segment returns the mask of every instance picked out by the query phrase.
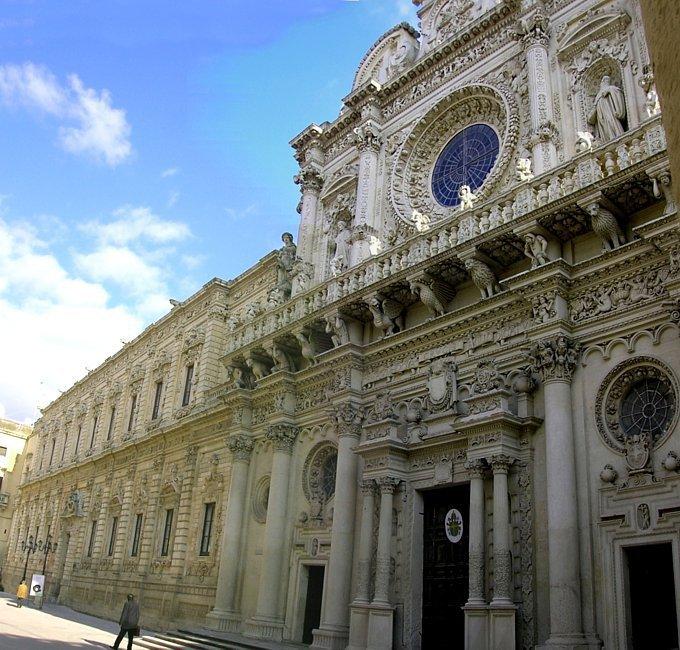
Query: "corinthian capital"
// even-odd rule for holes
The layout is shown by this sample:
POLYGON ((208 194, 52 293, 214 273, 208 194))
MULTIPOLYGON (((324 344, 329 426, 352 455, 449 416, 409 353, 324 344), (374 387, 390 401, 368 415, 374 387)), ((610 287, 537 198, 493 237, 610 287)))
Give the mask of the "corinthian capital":
POLYGON ((402 480, 398 478, 390 476, 383 476, 376 479, 379 489, 381 494, 393 494, 397 489, 402 480))
POLYGON ((514 30, 514 34, 515 39, 520 41, 525 50, 534 45, 548 46, 550 31, 549 18, 538 5, 538 8, 530 15, 519 21, 514 30))
POLYGON ((491 466, 493 470, 494 474, 499 473, 507 473, 510 466, 514 461, 513 458, 505 454, 498 454, 491 456, 490 461, 491 466))
POLYGON ((315 167, 310 165, 301 169, 299 173, 294 178, 294 182, 301 187, 302 192, 313 192, 317 193, 320 192, 323 186, 323 177, 319 170, 315 167))
POLYGON ((383 141, 378 124, 370 120, 369 120, 360 126, 354 129, 355 141, 357 146, 360 151, 379 151, 383 141))
POLYGON ((291 453, 294 443, 299 431, 299 427, 289 424, 276 424, 269 427, 265 437, 272 442, 275 451, 281 451, 291 453))
POLYGON ((553 381, 557 380, 570 382, 579 360, 580 347, 579 343, 563 335, 537 341, 530 349, 529 354, 532 369, 538 374, 543 382, 553 381))
POLYGON ((254 443, 251 437, 242 434, 240 435, 233 435, 228 438, 226 443, 228 448, 233 455, 235 460, 249 462, 254 443))
POLYGON ((336 422, 338 436, 342 436, 347 435, 357 437, 361 434, 361 425, 363 417, 363 413, 362 409, 354 404, 348 402, 336 406, 333 413, 334 418, 336 422))
POLYGON ((483 460, 479 459, 475 459, 473 460, 467 460, 465 463, 465 468, 467 471, 470 478, 483 478, 484 473, 486 468, 483 460))

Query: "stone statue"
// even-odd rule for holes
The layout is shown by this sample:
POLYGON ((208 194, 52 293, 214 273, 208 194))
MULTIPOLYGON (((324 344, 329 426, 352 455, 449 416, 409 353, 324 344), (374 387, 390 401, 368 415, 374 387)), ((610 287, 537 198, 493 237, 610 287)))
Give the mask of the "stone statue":
POLYGON ((317 361, 316 358, 316 352, 311 337, 306 335, 301 331, 294 334, 300 345, 302 357, 311 365, 315 365, 317 361))
POLYGON ((300 293, 306 291, 311 284, 314 269, 313 265, 297 257, 293 265, 293 293, 300 293))
POLYGON ((421 282, 412 279, 409 283, 411 292, 418 297, 423 304, 427 307, 431 318, 435 318, 444 315, 446 311, 445 307, 437 297, 432 289, 427 285, 421 282))
POLYGON ((327 317, 326 320, 325 332, 331 336, 334 347, 339 347, 339 346, 349 342, 350 338, 347 326, 343 318, 337 313, 332 317, 327 317))
POLYGON ((245 389, 250 387, 246 377, 245 372, 242 366, 233 364, 228 367, 227 369, 230 379, 233 384, 234 388, 240 388, 245 389))
POLYGON ((530 258, 531 262, 531 267, 535 268, 544 264, 547 264, 550 260, 546 252, 548 243, 545 237, 540 234, 526 233, 524 236, 525 241, 524 252, 526 256, 530 258))
POLYGON ((429 229, 431 221, 430 217, 421 213, 417 211, 414 211, 413 219, 415 227, 418 232, 423 232, 429 229))
POLYGON ((473 204, 477 197, 471 190, 469 185, 464 184, 459 187, 458 193, 460 201, 460 210, 465 210, 469 208, 472 208, 473 204))
POLYGON ((373 317, 373 323, 375 327, 383 332, 383 336, 388 336, 405 329, 404 306, 396 300, 389 298, 385 298, 378 294, 368 299, 367 305, 373 317))
POLYGON ((480 291, 482 298, 487 298, 492 296, 500 291, 500 287, 493 272, 486 264, 474 258, 465 260, 465 267, 468 271, 474 284, 480 291))
POLYGON ((290 297, 292 273, 294 263, 296 259, 297 248, 294 242, 292 234, 284 232, 281 237, 284 244, 278 251, 277 282, 277 286, 283 288, 286 298, 290 297))
POLYGON ((534 177, 531 167, 532 165, 531 159, 527 157, 522 157, 517 159, 516 170, 517 179, 521 182, 526 182, 532 180, 534 177))
POLYGON ((625 99, 622 91, 615 85, 611 83, 609 75, 604 75, 601 81, 600 88, 595 98, 593 108, 588 117, 588 123, 594 126, 599 139, 604 142, 611 141, 624 133, 624 122, 626 115, 625 99))
POLYGON ((603 208, 596 201, 587 206, 587 210, 591 218, 592 229, 602 238, 604 250, 612 250, 626 243, 625 236, 615 216, 609 211, 603 208))
POLYGON ((577 153, 581 153, 589 151, 592 149, 592 145, 594 138, 593 134, 587 131, 577 131, 577 139, 575 143, 575 146, 577 153))
MULTIPOLYGON (((350 267, 352 234, 346 222, 342 220, 338 222, 338 228, 334 243, 334 255, 331 261, 331 268, 335 271, 339 269, 339 273, 350 267)), ((334 272, 334 276, 340 274, 334 272)))

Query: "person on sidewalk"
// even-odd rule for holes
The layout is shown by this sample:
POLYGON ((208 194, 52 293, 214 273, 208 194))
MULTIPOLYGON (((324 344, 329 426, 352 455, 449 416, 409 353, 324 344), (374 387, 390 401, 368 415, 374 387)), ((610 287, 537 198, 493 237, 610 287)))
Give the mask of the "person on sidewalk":
POLYGON ((29 592, 29 588, 26 583, 25 579, 22 579, 16 593, 17 597, 17 607, 20 608, 23 606, 23 602, 28 596, 29 592))
POLYGON ((120 619, 120 632, 112 648, 117 649, 124 636, 127 634, 128 638, 127 650, 131 650, 133 646, 133 637, 139 635, 139 605, 134 599, 134 594, 128 594, 127 599, 123 607, 120 619))

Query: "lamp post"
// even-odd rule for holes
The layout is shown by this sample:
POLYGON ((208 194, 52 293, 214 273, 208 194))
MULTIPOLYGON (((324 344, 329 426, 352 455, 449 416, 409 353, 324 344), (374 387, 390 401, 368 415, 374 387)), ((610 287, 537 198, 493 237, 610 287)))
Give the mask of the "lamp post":
POLYGON ((52 535, 48 533, 45 543, 40 540, 38 542, 38 548, 44 553, 44 557, 42 573, 45 581, 43 584, 43 590, 35 595, 35 603, 38 609, 42 609, 46 585, 46 566, 49 553, 57 550, 57 542, 52 542, 52 535))
POLYGON ((35 553, 38 548, 38 544, 34 540, 33 536, 29 534, 28 541, 22 541, 21 544, 22 552, 26 552, 26 557, 23 574, 22 581, 26 580, 27 567, 29 558, 31 553, 35 553))

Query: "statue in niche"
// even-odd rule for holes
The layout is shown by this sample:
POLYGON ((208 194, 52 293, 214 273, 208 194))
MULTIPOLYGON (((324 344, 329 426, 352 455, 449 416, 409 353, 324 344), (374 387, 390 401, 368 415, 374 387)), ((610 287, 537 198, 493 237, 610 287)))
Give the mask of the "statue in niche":
POLYGON ((284 232, 281 237, 284 244, 278 251, 277 255, 278 259, 277 274, 277 286, 283 289, 286 298, 290 298, 291 286, 291 276, 296 256, 297 248, 295 244, 291 233, 284 232))
POLYGON ((387 63, 386 70, 386 80, 389 80, 397 75, 406 68, 409 62, 409 58, 410 51, 408 43, 403 40, 397 41, 397 43, 393 51, 386 56, 387 63))
POLYGON ((350 267, 350 261, 352 234, 346 222, 342 220, 337 224, 337 233, 334 239, 334 253, 331 262, 331 268, 335 276, 350 267))
POLYGON ((594 105, 588 117, 588 123, 594 126, 599 139, 604 142, 610 141, 622 135, 625 131, 624 122, 626 115, 625 99, 622 91, 615 84, 611 83, 609 75, 604 75, 601 81, 599 90, 594 100, 594 105))

